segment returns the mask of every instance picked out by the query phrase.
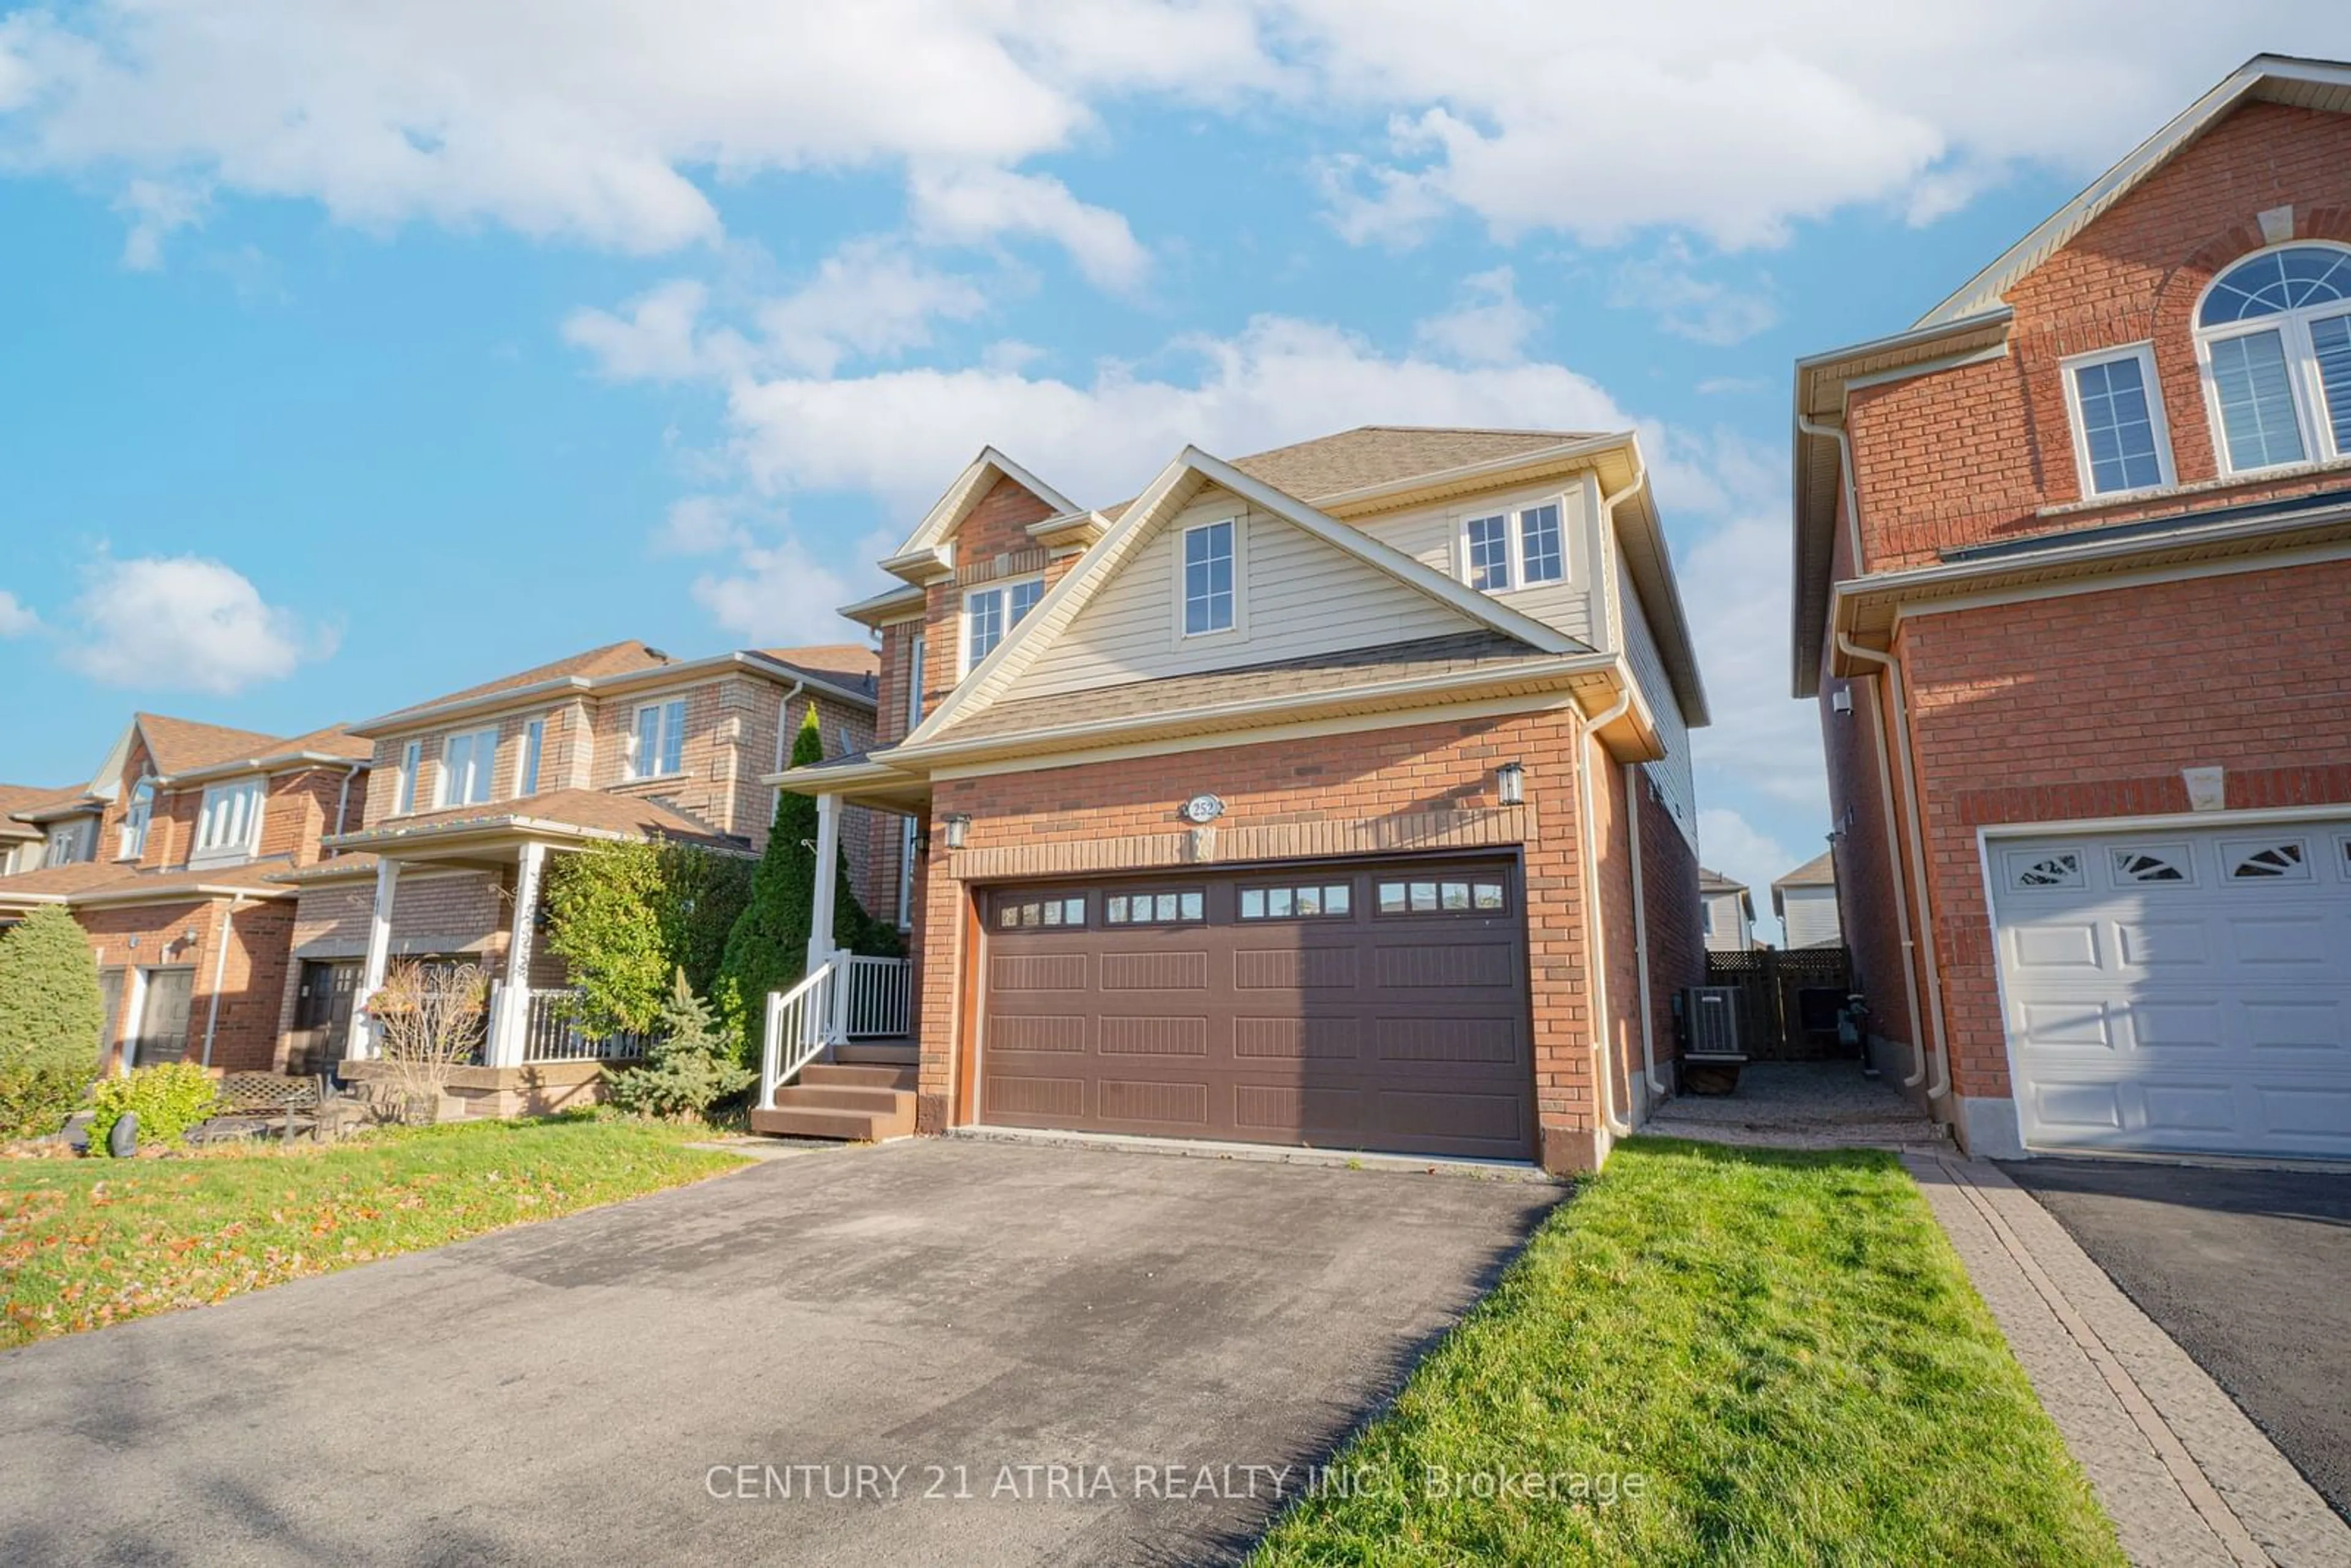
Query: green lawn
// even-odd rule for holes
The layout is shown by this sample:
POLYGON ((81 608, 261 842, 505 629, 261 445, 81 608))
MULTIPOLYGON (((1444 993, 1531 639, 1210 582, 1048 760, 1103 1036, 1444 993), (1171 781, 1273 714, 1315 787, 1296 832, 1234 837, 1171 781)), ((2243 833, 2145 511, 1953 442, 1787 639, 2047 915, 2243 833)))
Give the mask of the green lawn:
POLYGON ((740 1166, 736 1156, 683 1147, 687 1134, 638 1123, 569 1117, 530 1122, 484 1122, 377 1133, 360 1142, 325 1148, 256 1146, 171 1159, 0 1160, 0 1348, 217 1300, 233 1294, 684 1184, 740 1166))
POLYGON ((1255 1563, 2030 1564, 2037 1568, 2124 1562, 2108 1523, 1911 1180, 1890 1155, 1864 1152, 1792 1155, 1643 1138, 1622 1145, 1602 1175, 1555 1212, 1496 1290, 1418 1368, 1395 1406, 1340 1456, 1357 1495, 1332 1487, 1298 1503, 1261 1544, 1255 1563), (1454 1477, 1538 1472, 1569 1498, 1428 1496, 1429 1466, 1454 1477))

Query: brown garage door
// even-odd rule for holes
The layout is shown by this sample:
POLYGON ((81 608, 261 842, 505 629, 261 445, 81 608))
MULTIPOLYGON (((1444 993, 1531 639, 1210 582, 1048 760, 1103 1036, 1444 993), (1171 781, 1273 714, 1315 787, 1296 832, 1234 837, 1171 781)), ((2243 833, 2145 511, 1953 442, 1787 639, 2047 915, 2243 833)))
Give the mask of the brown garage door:
POLYGON ((986 945, 979 1120, 993 1124, 1519 1159, 1533 1156, 1535 1128, 1521 888, 1512 862, 1327 862, 1210 875, 1184 873, 993 889, 981 897, 986 945))

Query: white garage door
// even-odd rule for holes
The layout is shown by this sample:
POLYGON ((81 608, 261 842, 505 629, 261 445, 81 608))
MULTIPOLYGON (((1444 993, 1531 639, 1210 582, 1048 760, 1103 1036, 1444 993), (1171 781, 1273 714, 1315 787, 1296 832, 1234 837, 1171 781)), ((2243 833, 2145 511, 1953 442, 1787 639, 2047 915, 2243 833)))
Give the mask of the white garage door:
POLYGON ((2351 1157, 2351 817, 2343 820, 2125 834, 2064 834, 1991 841, 1990 863, 2009 1055, 2023 1141, 2032 1147, 2351 1157))

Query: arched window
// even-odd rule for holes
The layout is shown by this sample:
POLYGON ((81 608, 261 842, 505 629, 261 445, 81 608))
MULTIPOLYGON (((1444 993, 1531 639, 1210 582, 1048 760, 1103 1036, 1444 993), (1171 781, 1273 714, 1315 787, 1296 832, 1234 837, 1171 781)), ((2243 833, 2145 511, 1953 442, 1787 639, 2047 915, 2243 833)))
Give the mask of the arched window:
POLYGON ((152 776, 142 776, 137 783, 120 823, 118 854, 120 860, 135 860, 141 855, 152 815, 155 791, 152 776))
POLYGON ((2351 248, 2305 243, 2266 251, 2242 260, 2213 280, 2199 308, 2196 330, 2224 467, 2231 474, 2351 455, 2351 248))

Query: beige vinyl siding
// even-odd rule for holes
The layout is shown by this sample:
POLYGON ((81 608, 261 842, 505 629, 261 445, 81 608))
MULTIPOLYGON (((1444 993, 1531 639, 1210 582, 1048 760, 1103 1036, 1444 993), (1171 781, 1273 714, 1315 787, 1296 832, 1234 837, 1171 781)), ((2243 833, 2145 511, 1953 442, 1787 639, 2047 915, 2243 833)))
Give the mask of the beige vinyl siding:
POLYGON ((1783 924, 1783 946, 1789 948, 1838 945, 1843 940, 1834 887, 1806 887, 1781 889, 1781 901, 1783 924))
POLYGON ((1270 514, 1253 510, 1229 493, 1211 490, 1148 539, 1003 695, 1005 700, 1060 695, 1138 681, 1454 634, 1478 628, 1460 612, 1270 514), (1229 517, 1242 519, 1237 577, 1241 588, 1235 632, 1187 638, 1180 634, 1177 562, 1185 528, 1229 517))
POLYGON ((1435 571, 1462 582, 1466 577, 1458 542, 1466 519, 1554 501, 1561 504, 1565 576, 1561 581, 1493 594, 1496 601, 1597 648, 1593 603, 1594 501, 1588 484, 1578 482, 1566 486, 1512 490, 1472 502, 1453 502, 1441 508, 1368 519, 1359 525, 1366 534, 1410 556, 1435 571))
POLYGON ((1667 751, 1665 758, 1643 766, 1670 815, 1693 847, 1697 842, 1697 813, 1694 775, 1688 730, 1661 654, 1620 549, 1614 550, 1616 598, 1625 654, 1643 696, 1649 706, 1667 751))
POLYGON ((1744 951, 1751 946, 1750 938, 1740 917, 1740 897, 1736 893, 1708 894, 1704 900, 1707 916, 1705 945, 1709 951, 1744 951))

